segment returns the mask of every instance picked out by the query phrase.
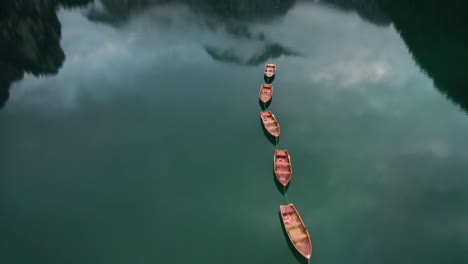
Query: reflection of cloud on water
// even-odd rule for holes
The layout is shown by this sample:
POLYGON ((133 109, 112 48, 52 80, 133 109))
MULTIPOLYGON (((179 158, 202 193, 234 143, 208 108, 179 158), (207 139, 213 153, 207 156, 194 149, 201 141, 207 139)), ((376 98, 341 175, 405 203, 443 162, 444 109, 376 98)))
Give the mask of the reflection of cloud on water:
MULTIPOLYGON (((165 5, 145 10, 120 27, 111 27, 105 24, 91 22, 80 14, 63 11, 59 12, 64 30, 62 43, 68 58, 60 75, 51 79, 59 82, 80 78, 66 88, 62 87, 55 93, 45 93, 41 96, 66 94, 67 101, 71 103, 74 97, 79 98, 81 92, 103 99, 109 96, 109 86, 114 92, 126 90, 132 78, 147 78, 154 73, 155 68, 176 65, 203 65, 215 64, 209 56, 242 64, 255 64, 266 58, 261 56, 269 46, 279 54, 299 56, 277 57, 281 79, 287 81, 304 80, 310 85, 303 85, 297 89, 317 89, 325 103, 338 103, 342 99, 341 89, 361 97, 359 104, 366 105, 371 109, 388 115, 401 116, 410 106, 427 100, 426 95, 432 98, 435 94, 425 76, 419 72, 395 29, 391 27, 383 28, 364 22, 354 13, 343 13, 320 5, 299 3, 283 17, 271 23, 250 24, 247 29, 220 26, 207 30, 207 23, 212 24, 211 18, 202 16, 184 5, 165 5), (97 78, 108 84, 98 89, 91 85, 97 78), (397 90, 406 89, 407 95, 413 97, 395 98, 401 95, 388 89, 397 90), (232 32, 241 32, 242 38, 232 32), (300 28, 305 30, 290 30, 300 28)), ((34 89, 41 83, 29 76, 21 85, 26 88, 16 92, 16 97, 28 89, 34 89)), ((356 110, 362 114, 366 109, 356 110)), ((316 107, 325 109, 324 105, 316 107)), ((136 87, 131 89, 144 89, 136 87)))
POLYGON ((240 49, 238 45, 229 49, 224 48, 223 50, 213 47, 207 46, 205 49, 210 56, 214 59, 220 61, 239 64, 256 66, 265 63, 266 61, 275 59, 284 55, 287 56, 294 56, 298 55, 297 53, 276 43, 268 44, 262 44, 255 49, 240 49), (249 54, 248 50, 249 51, 253 51, 253 54, 249 54), (241 50, 244 52, 239 52, 241 50))
POLYGON ((251 27, 258 24, 267 24, 285 15, 294 4, 293 0, 284 0, 276 1, 275 5, 266 5, 261 1, 213 1, 207 0, 194 3, 190 1, 162 1, 136 2, 108 1, 104 0, 87 12, 88 18, 93 21, 107 23, 118 27, 122 27, 140 22, 134 22, 145 20, 145 25, 151 30, 154 26, 159 27, 164 24, 171 32, 175 23, 179 35, 183 32, 196 39, 200 36, 191 34, 194 27, 202 31, 194 30, 198 33, 209 32, 209 31, 224 35, 232 41, 222 43, 218 46, 217 38, 211 38, 207 41, 203 41, 205 50, 213 59, 230 63, 246 65, 258 65, 281 56, 293 56, 298 54, 277 42, 273 42, 265 37, 265 32, 252 32, 251 27), (249 49, 242 49, 245 42, 249 42, 249 49), (254 42, 257 47, 252 50, 254 42), (179 27, 182 22, 183 26, 179 27))
MULTIPOLYGON (((111 27, 105 24, 97 24, 88 20, 79 13, 60 10, 59 15, 63 28, 62 46, 68 56, 60 75, 43 80, 38 80, 31 76, 27 76, 23 82, 16 84, 21 88, 16 91, 14 97, 38 103, 42 102, 42 98, 55 101, 55 107, 63 104, 74 108, 82 95, 105 99, 109 97, 111 93, 128 90, 129 80, 139 76, 143 78, 154 75, 156 68, 183 65, 213 64, 212 60, 205 49, 208 45, 221 52, 232 48, 234 56, 240 59, 240 64, 258 64, 270 56, 263 57, 264 49, 268 52, 278 50, 278 57, 281 53, 293 55, 293 52, 269 40, 256 33, 253 38, 244 37, 240 38, 232 34, 232 29, 228 30, 222 27, 211 30, 206 30, 206 18, 198 15, 184 5, 167 5, 147 10, 120 27, 111 27), (73 79, 73 83, 52 92, 55 87, 46 85, 50 82, 66 82, 73 79), (98 88, 92 86, 97 79, 105 84, 98 88), (31 99, 30 95, 36 93, 37 88, 37 96, 31 99), (113 92, 109 90, 112 86, 113 92)), ((131 89, 145 89, 136 86, 131 89)))
POLYGON ((330 83, 338 84, 341 87, 351 87, 358 84, 373 83, 381 81, 390 74, 391 69, 390 65, 384 62, 372 62, 368 63, 362 62, 337 62, 337 63, 329 66, 325 66, 323 70, 318 72, 314 72, 311 77, 312 81, 319 84, 330 83))
POLYGON ((290 64, 289 68, 295 70, 282 73, 282 78, 293 79, 297 76, 308 75, 312 83, 330 86, 330 89, 346 88, 353 89, 368 89, 362 84, 373 83, 385 80, 392 82, 396 86, 400 86, 412 78, 408 73, 419 75, 404 44, 393 27, 382 28, 363 21, 358 15, 351 13, 343 13, 321 5, 298 3, 281 21, 273 25, 255 25, 254 31, 268 32, 267 36, 286 47, 289 47, 301 55, 296 57, 279 58, 280 62, 287 59, 290 64), (291 30, 291 28, 302 28, 302 31, 291 30))

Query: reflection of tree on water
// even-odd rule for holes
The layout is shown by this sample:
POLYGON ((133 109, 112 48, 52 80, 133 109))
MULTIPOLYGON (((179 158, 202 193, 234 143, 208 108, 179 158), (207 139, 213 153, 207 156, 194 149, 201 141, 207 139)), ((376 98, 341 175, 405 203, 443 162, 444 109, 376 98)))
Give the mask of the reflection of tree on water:
POLYGON ((466 111, 468 111, 468 31, 468 17, 467 13, 468 7, 468 2, 464 1, 446 1, 442 2, 430 1, 395 1, 382 0, 382 7, 389 15, 392 19, 396 28, 405 42, 419 66, 433 79, 435 86, 466 111), (402 12, 398 9, 406 10, 406 12, 402 12))
POLYGON ((468 9, 468 2, 460 0, 446 1, 437 1, 417 0, 413 1, 399 0, 357 0, 353 1, 341 0, 322 0, 322 2, 329 3, 344 9, 354 9, 362 18, 380 25, 386 25, 385 18, 393 24, 408 47, 418 65, 432 78, 436 87, 442 92, 468 112, 468 33, 468 17, 466 13, 468 9))
MULTIPOLYGON (((0 109, 7 100, 11 84, 15 81, 22 79, 25 72, 36 76, 57 74, 65 59, 65 55, 60 45, 61 31, 61 26, 56 14, 58 7, 69 7, 81 6, 93 2, 93 0, 4 0, 0 5, 0 61, 0 109)), ((256 65, 270 58, 274 58, 284 55, 293 55, 293 52, 277 43, 268 42, 264 35, 250 33, 247 22, 267 22, 286 13, 294 4, 294 0, 276 0, 266 5, 264 0, 202 0, 198 1, 182 0, 100 0, 105 12, 91 11, 88 16, 92 20, 116 24, 122 23, 129 19, 132 15, 154 6, 174 3, 186 5, 196 13, 203 14, 217 22, 213 24, 222 26, 227 33, 241 39, 253 39, 263 44, 259 52, 246 59, 240 59, 239 55, 224 47, 207 47, 206 51, 215 59, 233 63, 256 65)))
POLYGON ((256 0, 200 0, 196 1, 190 0, 134 0, 130 1, 126 0, 100 0, 104 10, 95 10, 89 15, 94 19, 99 20, 103 17, 105 17, 104 21, 112 20, 119 21, 123 21, 127 20, 133 15, 155 6, 159 6, 167 4, 182 4, 186 5, 196 12, 216 18, 223 22, 234 21, 243 21, 247 22, 258 21, 262 21, 267 22, 274 18, 283 16, 294 6, 295 0, 276 0, 272 1, 256 0))
POLYGON ((30 73, 36 76, 45 75, 56 74, 63 63, 65 59, 65 55, 60 46, 61 26, 56 14, 58 6, 71 7, 87 4, 93 0, 31 0, 25 1, 13 0, 4 0, 0 5, 0 107, 1 108, 8 98, 9 90, 11 83, 22 78, 25 72, 30 73))
POLYGON ((118 25, 123 24, 134 16, 152 7, 161 6, 169 4, 182 4, 189 7, 194 13, 203 15, 207 27, 214 30, 221 28, 228 34, 241 41, 248 40, 257 42, 259 47, 254 54, 247 55, 235 45, 232 47, 206 46, 205 49, 213 59, 225 62, 248 65, 258 65, 270 59, 279 57, 283 55, 288 56, 296 55, 296 53, 280 44, 269 41, 263 33, 255 34, 250 31, 249 25, 253 23, 267 23, 286 14, 290 8, 294 7, 295 0, 279 0, 266 2, 263 0, 201 0, 197 1, 183 0, 137 0, 133 1, 119 0, 101 0, 103 9, 96 8, 91 10, 88 15, 89 20, 118 25))
POLYGON ((276 0, 272 1, 256 0, 204 0, 202 1, 186 1, 194 10, 211 15, 225 21, 232 20, 252 22, 253 21, 259 21, 268 22, 275 18, 283 16, 288 12, 288 10, 294 6, 296 0, 276 0))
POLYGON ((377 0, 321 0, 319 1, 328 5, 332 6, 344 11, 355 11, 359 16, 365 20, 375 24, 386 26, 390 24, 391 22, 387 16, 380 8, 377 0))
MULTIPOLYGON (((434 82, 437 88, 468 111, 468 53, 468 35, 466 30, 468 23, 466 12, 468 5, 465 1, 455 0, 445 2, 416 0, 417 1, 391 0, 320 0, 320 2, 346 10, 355 10, 363 19, 379 25, 388 25, 393 23, 408 47, 415 60, 434 82)), ((56 74, 64 62, 65 56, 60 46, 61 27, 56 15, 57 7, 72 7, 88 4, 94 0, 5 0, 0 3, 0 108, 8 98, 8 91, 11 83, 22 78, 25 71, 36 76, 42 75, 56 74)), ((241 64, 256 65, 272 58, 295 55, 296 53, 280 44, 269 41, 263 33, 252 33, 249 28, 250 23, 267 23, 286 14, 290 8, 294 6, 295 0, 277 0, 273 1, 255 0, 202 0, 198 1, 184 0, 101 0, 104 11, 96 9, 87 15, 92 20, 116 24, 126 22, 132 15, 154 6, 169 4, 184 4, 193 11, 207 16, 206 26, 215 29, 221 26, 226 33, 240 40, 254 41, 261 44, 254 54, 242 59, 239 49, 223 46, 206 46, 205 50, 213 58, 220 61, 241 64)))

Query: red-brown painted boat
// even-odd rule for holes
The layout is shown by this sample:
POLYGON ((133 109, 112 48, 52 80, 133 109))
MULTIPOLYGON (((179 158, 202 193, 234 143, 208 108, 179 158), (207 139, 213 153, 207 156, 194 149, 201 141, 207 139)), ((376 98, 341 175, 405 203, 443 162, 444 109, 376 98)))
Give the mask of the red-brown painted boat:
POLYGON ((275 117, 271 112, 272 111, 268 111, 266 112, 260 112, 261 117, 263 124, 265 128, 268 132, 271 135, 276 138, 279 137, 280 133, 280 126, 277 121, 275 117))
POLYGON ((277 149, 275 150, 274 159, 274 169, 277 180, 281 183, 284 187, 290 182, 292 174, 292 169, 290 156, 287 150, 281 150, 277 149))
POLYGON ((280 211, 284 226, 291 242, 299 253, 307 259, 310 259, 312 254, 312 247, 311 243, 310 236, 300 216, 296 209, 292 203, 286 205, 280 205, 280 211))
POLYGON ((266 103, 271 100, 273 93, 273 86, 274 85, 270 84, 263 83, 260 89, 259 96, 260 100, 264 103, 266 103))
POLYGON ((276 71, 276 64, 274 63, 266 63, 265 66, 264 70, 264 74, 267 78, 271 78, 275 75, 276 71))

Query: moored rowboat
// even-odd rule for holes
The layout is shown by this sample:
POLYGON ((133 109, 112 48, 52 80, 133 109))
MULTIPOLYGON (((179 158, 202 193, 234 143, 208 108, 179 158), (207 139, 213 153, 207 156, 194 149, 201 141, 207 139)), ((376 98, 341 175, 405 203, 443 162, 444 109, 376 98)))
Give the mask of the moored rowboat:
POLYGON ((312 247, 311 243, 310 236, 304 224, 297 211, 292 203, 286 205, 280 205, 280 211, 284 226, 291 242, 299 253, 305 257, 306 259, 310 259, 312 252, 312 247))
POLYGON ((277 180, 284 186, 285 186, 290 182, 292 174, 292 169, 290 156, 287 150, 281 150, 277 149, 275 150, 274 159, 274 170, 277 180))
POLYGON ((279 137, 280 131, 280 126, 275 118, 275 116, 270 112, 272 111, 268 111, 266 112, 260 112, 261 118, 262 121, 265 128, 268 132, 271 135, 276 138, 279 137))
POLYGON ((267 77, 268 79, 273 78, 276 72, 276 64, 274 63, 267 63, 265 64, 264 73, 265 77, 267 77))
POLYGON ((266 103, 271 100, 273 93, 273 86, 274 85, 270 84, 263 83, 260 89, 259 96, 260 100, 264 103, 266 103))

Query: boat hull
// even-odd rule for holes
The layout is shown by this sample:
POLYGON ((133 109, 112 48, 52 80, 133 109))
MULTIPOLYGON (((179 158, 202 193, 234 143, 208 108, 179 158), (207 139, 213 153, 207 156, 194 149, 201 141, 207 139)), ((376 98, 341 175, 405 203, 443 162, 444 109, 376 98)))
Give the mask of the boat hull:
POLYGON ((269 134, 275 138, 278 138, 280 134, 280 127, 275 117, 271 112, 272 111, 269 111, 265 112, 260 112, 262 122, 265 128, 269 134))
POLYGON ((280 212, 283 224, 291 242, 298 252, 307 259, 310 259, 312 254, 312 247, 311 243, 310 236, 299 214, 296 209, 292 203, 286 205, 280 205, 280 212))
POLYGON ((274 79, 276 72, 276 64, 274 63, 267 63, 265 64, 264 73, 264 78, 266 83, 271 83, 274 79))
POLYGON ((290 156, 287 150, 277 150, 279 149, 275 150, 274 159, 274 170, 276 178, 285 188, 289 183, 291 179, 292 173, 292 168, 290 156))
POLYGON ((265 83, 260 87, 259 98, 263 103, 267 103, 268 102, 272 99, 273 91, 273 85, 271 84, 267 84, 265 83))

